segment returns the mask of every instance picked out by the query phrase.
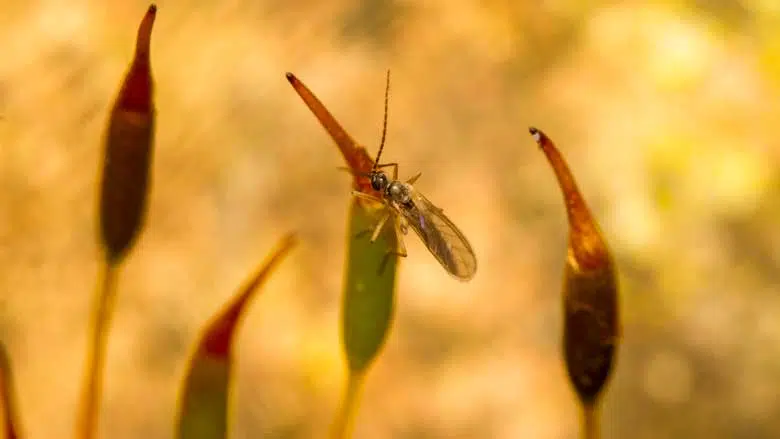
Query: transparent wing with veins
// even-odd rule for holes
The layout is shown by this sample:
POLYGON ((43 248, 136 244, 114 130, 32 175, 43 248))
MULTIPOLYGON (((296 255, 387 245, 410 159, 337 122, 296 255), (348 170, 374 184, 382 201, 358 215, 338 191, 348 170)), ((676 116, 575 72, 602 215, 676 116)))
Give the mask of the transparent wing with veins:
POLYGON ((442 210, 434 205, 415 189, 411 188, 411 202, 404 204, 393 203, 393 207, 400 215, 406 224, 416 232, 429 250, 449 273, 462 280, 469 280, 474 276, 477 266, 476 257, 470 244, 461 231, 444 215, 442 210))

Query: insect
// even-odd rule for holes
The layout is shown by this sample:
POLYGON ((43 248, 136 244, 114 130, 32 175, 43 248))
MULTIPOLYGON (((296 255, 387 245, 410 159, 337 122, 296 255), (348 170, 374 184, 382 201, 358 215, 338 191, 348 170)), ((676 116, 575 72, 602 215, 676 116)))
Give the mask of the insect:
POLYGON ((369 179, 372 188, 381 193, 381 198, 358 191, 351 192, 356 197, 382 203, 387 210, 374 228, 371 238, 371 242, 375 241, 382 229, 391 218, 397 230, 401 232, 398 236, 398 251, 390 253, 403 257, 407 256, 406 248, 402 236, 407 234, 410 227, 414 230, 428 249, 450 274, 463 281, 472 280, 477 268, 477 262, 473 249, 464 235, 443 212, 412 186, 421 175, 421 172, 404 182, 398 180, 398 163, 379 164, 379 160, 385 144, 390 76, 388 70, 385 97, 385 109, 382 136, 378 152, 372 170, 362 175, 369 179), (382 168, 393 168, 391 179, 382 168))

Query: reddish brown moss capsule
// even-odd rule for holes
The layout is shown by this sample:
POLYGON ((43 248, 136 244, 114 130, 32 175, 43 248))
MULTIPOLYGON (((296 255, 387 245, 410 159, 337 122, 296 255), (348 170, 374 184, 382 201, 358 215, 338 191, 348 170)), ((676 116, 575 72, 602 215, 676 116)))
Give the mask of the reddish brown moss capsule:
POLYGON ((156 13, 156 5, 151 5, 139 27, 134 59, 125 78, 109 119, 104 156, 100 202, 100 228, 107 259, 112 262, 120 260, 128 251, 142 227, 149 189, 155 116, 153 97, 153 84, 150 65, 150 37, 156 13))
POLYGON ((229 395, 232 390, 233 374, 233 353, 237 329, 251 299, 259 293, 259 288, 276 269, 278 265, 297 243, 294 234, 288 234, 280 242, 267 260, 262 263, 237 294, 212 320, 205 328, 193 356, 189 359, 177 417, 177 438, 208 437, 228 437, 229 426, 228 417, 229 395))
POLYGON ((287 72, 286 78, 331 137, 337 145, 354 177, 354 188, 362 192, 371 194, 378 195, 373 189, 369 181, 364 175, 372 170, 374 163, 365 148, 357 144, 325 107, 317 97, 294 74, 287 72))
POLYGON ((618 294, 615 268, 609 251, 600 231, 589 210, 563 157, 547 136, 536 128, 530 128, 531 133, 546 156, 554 171, 564 196, 569 222, 569 241, 564 276, 563 300, 564 310, 564 349, 566 365, 570 379, 582 403, 590 407, 595 406, 601 392, 608 380, 613 369, 620 332, 618 294))

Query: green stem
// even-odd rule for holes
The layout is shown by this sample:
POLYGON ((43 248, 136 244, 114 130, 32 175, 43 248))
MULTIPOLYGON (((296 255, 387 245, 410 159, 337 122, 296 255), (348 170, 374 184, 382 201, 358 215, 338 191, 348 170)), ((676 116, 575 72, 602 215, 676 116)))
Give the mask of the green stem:
POLYGON ((85 364, 85 380, 76 428, 76 438, 85 439, 93 439, 96 434, 97 421, 99 417, 98 402, 102 393, 102 379, 108 342, 108 335, 116 297, 116 280, 118 269, 117 263, 105 262, 102 268, 101 276, 98 280, 98 291, 94 310, 91 315, 93 319, 90 327, 92 331, 85 364))
POLYGON ((350 371, 346 386, 345 394, 340 406, 331 430, 331 439, 347 439, 351 438, 354 424, 354 420, 357 410, 359 393, 362 387, 363 381, 363 374, 350 371))

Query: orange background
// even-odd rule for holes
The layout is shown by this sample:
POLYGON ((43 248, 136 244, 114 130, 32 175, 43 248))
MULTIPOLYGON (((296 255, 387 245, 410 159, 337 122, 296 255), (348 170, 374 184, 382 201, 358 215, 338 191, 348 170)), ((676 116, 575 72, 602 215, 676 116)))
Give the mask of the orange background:
MULTIPOLYGON (((350 182, 337 149, 283 77, 292 70, 319 97, 353 137, 374 153, 381 134, 385 69, 392 71, 386 160, 399 162, 402 178, 423 172, 416 187, 446 211, 473 243, 480 265, 476 278, 466 285, 451 279, 412 234, 407 239, 409 257, 401 263, 396 324, 383 353, 369 374, 356 427, 355 438, 573 438, 578 434, 577 412, 560 357, 560 291, 566 234, 564 207, 552 173, 526 129, 531 124, 545 131, 564 153, 613 251, 621 277, 624 330, 617 371, 604 399, 604 438, 767 438, 780 436, 780 227, 780 150, 776 136, 780 115, 780 9, 771 1, 714 2, 676 1, 644 2, 508 1, 237 1, 160 1, 151 50, 159 118, 148 224, 120 279, 118 307, 110 342, 101 426, 102 438, 169 438, 187 357, 199 330, 287 230, 298 229, 302 241, 252 306, 239 335, 232 437, 324 437, 341 394, 345 367, 339 343, 339 311, 350 182)), ((11 351, 24 428, 31 439, 70 436, 81 379, 89 312, 99 264, 96 211, 101 142, 108 112, 133 52, 136 29, 149 3, 137 1, 0 0, 0 192, 0 335, 11 351)))

